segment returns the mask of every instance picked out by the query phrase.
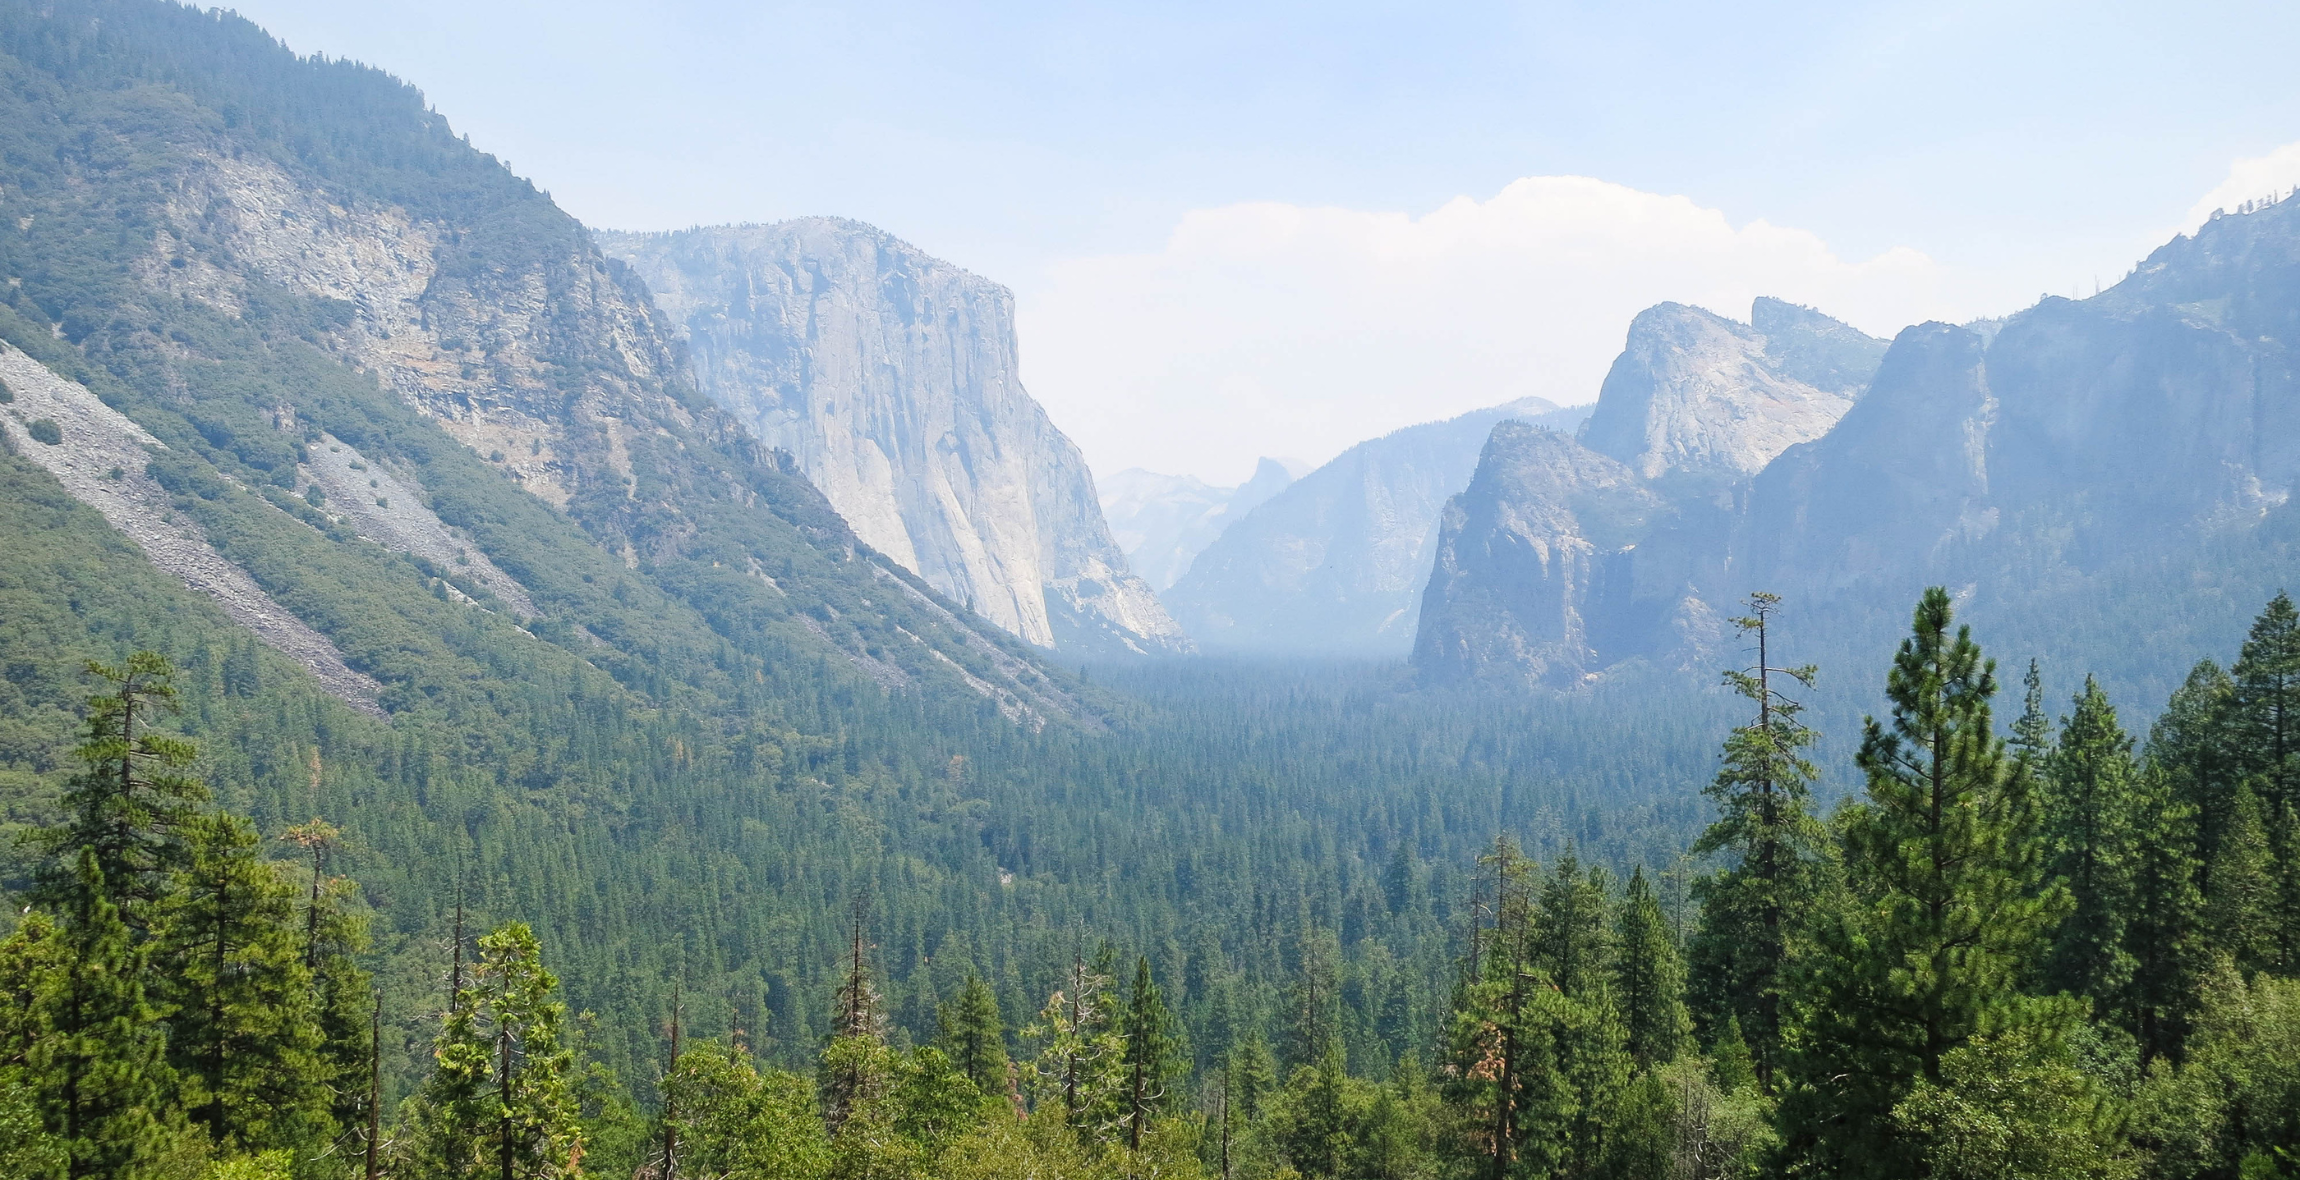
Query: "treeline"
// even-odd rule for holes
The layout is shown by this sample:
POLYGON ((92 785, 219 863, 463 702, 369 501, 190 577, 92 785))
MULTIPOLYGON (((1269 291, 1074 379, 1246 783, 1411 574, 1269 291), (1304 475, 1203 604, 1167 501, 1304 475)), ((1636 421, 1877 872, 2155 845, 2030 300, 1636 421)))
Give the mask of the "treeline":
POLYGON ((662 1026, 631 1033, 657 1045, 647 1111, 587 1049, 596 1021, 569 1013, 534 932, 514 921, 474 939, 458 920, 439 953, 425 1077, 391 1102, 379 1081, 382 1018, 353 889, 328 871, 340 834, 319 821, 287 829, 274 857, 246 820, 207 805, 189 745, 154 724, 174 698, 166 661, 144 654, 99 674, 61 821, 30 835, 42 866, 21 922, 0 949, 0 1170, 23 1177, 772 1177, 1729 1177, 2145 1177, 2271 1180, 2300 1172, 2300 613, 2281 595, 2260 615, 2233 668, 2200 663, 2140 748, 2090 681, 2055 723, 2031 664, 2018 717, 1999 735, 1996 671, 1935 589, 1919 605, 1858 751, 1866 792, 1823 818, 1811 802, 1814 740, 1796 698, 1813 669, 1769 665, 1776 600, 1750 600, 1759 664, 1727 675, 1755 715, 1727 738, 1689 910, 1642 867, 1621 878, 1568 852, 1542 866, 1501 836, 1467 873, 1451 966, 1373 995, 1333 929, 1304 925, 1272 990, 1212 986, 1187 1029, 1149 955, 1082 945, 1055 964, 1036 1012, 1002 1010, 997 988, 971 974, 935 1006, 931 1035, 907 1034, 883 990, 867 904, 844 916, 838 987, 809 1069, 772 1068, 754 1050, 760 1028, 691 1039, 678 992, 662 1026))

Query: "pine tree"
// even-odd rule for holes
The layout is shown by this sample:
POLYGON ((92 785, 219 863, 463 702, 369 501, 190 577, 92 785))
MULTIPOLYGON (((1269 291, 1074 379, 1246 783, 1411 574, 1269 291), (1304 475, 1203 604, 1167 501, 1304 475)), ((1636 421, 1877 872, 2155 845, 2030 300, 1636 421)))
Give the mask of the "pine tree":
POLYGON ((157 908, 152 954, 169 1016, 168 1058, 185 1085, 183 1099, 188 1115, 206 1130, 218 1148, 235 1155, 297 1147, 329 1139, 332 1071, 324 1057, 315 991, 290 887, 273 865, 257 857, 260 840, 247 820, 219 812, 189 823, 190 862, 157 908))
POLYGON ((2300 612, 2281 591, 2256 619, 2233 669, 2232 731, 2245 780, 2259 800, 2272 852, 2266 925, 2273 943, 2266 965, 2286 975, 2300 974, 2300 932, 2291 920, 2300 916, 2300 796, 2300 612))
POLYGON ((1169 1090, 1182 1068, 1177 1025, 1153 980, 1147 958, 1140 957, 1122 1025, 1127 1091, 1127 1130, 1129 1150, 1139 1150, 1148 1124, 1165 1106, 1169 1090))
POLYGON ((85 879, 76 866, 82 849, 93 853, 97 874, 121 920, 140 938, 149 927, 151 907, 168 885, 169 875, 188 861, 183 832, 209 794, 199 780, 185 773, 198 757, 193 743, 161 734, 153 728, 160 715, 177 709, 173 666, 161 655, 140 650, 117 668, 91 662, 86 669, 107 687, 87 699, 82 741, 73 753, 83 767, 69 782, 61 802, 67 816, 64 824, 36 832, 34 842, 52 855, 34 891, 34 901, 60 912, 78 912, 85 879))
POLYGON ((2277 897, 2276 867, 2261 803, 2249 786, 2238 787, 2226 829, 2205 875, 2211 884, 2205 900, 2205 923, 2214 951, 2230 956, 2246 974, 2269 967, 2278 959, 2279 941, 2273 926, 2277 897))
POLYGON ((1554 987, 1576 1000, 1588 999, 1603 991, 1611 965, 1612 914, 1605 874, 1596 867, 1585 873, 1570 848, 1555 866, 1543 888, 1531 934, 1530 959, 1554 987))
POLYGON ((863 903, 858 899, 850 916, 850 944, 847 970, 837 993, 833 1033, 819 1065, 822 1088, 822 1105, 827 1125, 835 1136, 850 1115, 879 1098, 892 1078, 886 1067, 882 1005, 865 957, 863 903))
POLYGON ((451 984, 449 1005, 433 1045, 433 1067, 415 1101, 412 1120, 416 1136, 414 1152, 419 1175, 454 1180, 480 1175, 488 1160, 484 1141, 496 1113, 488 1092, 493 1058, 481 1018, 477 993, 460 979, 460 938, 456 976, 451 984))
POLYGON ((372 1066, 369 1009, 373 996, 371 978, 358 961, 370 945, 366 921, 347 904, 356 887, 350 879, 328 875, 329 858, 341 845, 341 831, 317 818, 289 829, 284 838, 312 855, 311 874, 304 918, 304 960, 311 973, 329 1085, 335 1092, 334 1113, 339 1123, 352 1124, 367 1118, 367 1076, 372 1066))
POLYGON ((2197 663, 2151 727, 2146 759, 2164 778, 2167 786, 2195 817, 2200 890, 2211 893, 2210 868, 2233 822, 2236 792, 2242 781, 2229 723, 2236 688, 2226 672, 2208 658, 2197 663))
POLYGON ((479 1008, 486 1018, 494 1057, 492 1125, 479 1128, 502 1180, 528 1180, 577 1174, 584 1142, 573 1091, 577 1073, 574 1054, 567 1044, 565 1006, 554 998, 558 979, 542 965, 540 943, 524 923, 511 923, 482 938, 475 977, 479 1008))
POLYGON ((1819 773, 1805 754, 1818 736, 1799 721, 1803 706, 1780 691, 1783 682, 1809 686, 1816 671, 1810 666, 1782 667, 1770 665, 1771 620, 1780 603, 1775 595, 1757 593, 1748 598, 1749 613, 1734 622, 1757 642, 1757 662, 1751 669, 1726 671, 1725 681, 1756 706, 1756 718, 1727 737, 1722 768, 1705 793, 1718 807, 1718 817, 1693 846, 1695 855, 1730 854, 1731 864, 1695 884, 1702 919, 1690 947, 1697 1006, 1711 1038, 1726 1020, 1737 1021, 1749 1041, 1762 1080, 1772 1078, 1782 1038, 1783 990, 1805 939, 1816 888, 1815 864, 1824 838, 1823 828, 1809 812, 1810 787, 1819 773))
POLYGON ((970 974, 960 994, 944 1004, 938 1014, 939 1034, 937 1042, 953 1063, 985 1096, 996 1097, 1005 1094, 1008 1065, 1003 1025, 994 993, 978 977, 970 974))
POLYGON ((1031 1082, 1041 1101, 1058 1101, 1071 1127, 1100 1139, 1120 1128, 1125 1110, 1126 1078, 1123 1070, 1124 1046, 1116 1023, 1119 1015, 1108 977, 1095 971, 1081 956, 1074 956, 1065 986, 1051 994, 1037 1021, 1025 1034, 1040 1041, 1040 1049, 1030 1068, 1031 1082))
POLYGON ((2124 925, 2125 949, 2132 964, 2127 991, 2117 1009, 2122 1024, 2137 1040, 2143 1065, 2178 1056, 2191 1022, 2196 990, 2209 964, 2206 952, 2204 898, 2199 887, 2194 807, 2175 790, 2153 763, 2142 771, 2134 815, 2134 848, 2129 916, 2124 925))
POLYGON ((61 1143, 70 1180, 132 1180, 147 1175, 167 1149, 173 1132, 164 1119, 173 1079, 164 1057, 165 1035, 145 994, 146 963, 111 897, 95 848, 80 852, 65 918, 56 940, 56 965, 38 999, 40 1035, 27 1052, 27 1071, 42 1097, 46 1125, 61 1143))
POLYGON ((2137 773, 2131 754, 2132 741, 2119 726, 2114 709, 2094 679, 2088 676, 2071 715, 2063 721, 2058 744, 2045 759, 2044 825, 2050 853, 2049 872, 2067 884, 2073 908, 2059 928, 2043 974, 2046 989, 2113 1003, 2132 979, 2133 963, 2126 946, 2126 926, 2132 910, 2132 875, 2137 854, 2133 819, 2137 773))
POLYGON ((1683 1047, 1690 1024, 1684 1005, 1683 969, 1666 918, 1641 866, 1634 870, 1616 918, 1613 993, 1625 1029, 1627 1047, 1639 1069, 1648 1069, 1675 1059, 1683 1047))
POLYGON ((2233 669, 2232 726, 2243 774, 2251 782, 2269 818, 2294 805, 2300 792, 2300 613, 2286 594, 2279 592, 2256 619, 2233 669))
POLYGON ((1305 923, 1296 946, 1296 971, 1285 998, 1285 1036, 1281 1046, 1281 1063, 1287 1071, 1322 1061, 1328 1048, 1341 1042, 1340 1011, 1339 947, 1332 932, 1305 923))
POLYGON ((1858 891, 1858 902, 1830 942, 1803 1010, 1808 1015, 1787 1114, 1793 1151, 1823 1173, 1852 1177, 1905 1174, 1923 1147, 1896 1138, 1890 1113, 1919 1081, 1940 1085, 1943 1059, 1979 1032, 2027 1023, 2054 1025, 2069 1020, 2067 1008, 2027 1001, 2015 987, 2036 965, 2045 937, 2066 909, 2065 893, 2042 879, 2043 842, 2025 765, 2011 757, 1991 727, 1989 702, 1996 689, 1994 670, 1964 627, 1951 632, 1953 611, 1945 589, 1926 591, 1886 681, 1893 712, 1890 726, 1868 719, 1857 761, 1867 777, 1867 800, 1845 823, 1847 875, 1858 891))

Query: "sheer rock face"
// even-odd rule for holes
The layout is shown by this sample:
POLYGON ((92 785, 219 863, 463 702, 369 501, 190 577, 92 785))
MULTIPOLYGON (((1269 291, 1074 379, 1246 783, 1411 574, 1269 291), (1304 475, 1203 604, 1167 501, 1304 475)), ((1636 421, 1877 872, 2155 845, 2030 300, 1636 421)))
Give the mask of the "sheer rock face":
POLYGON ((1430 595, 1420 660, 1431 678, 1558 683, 1579 650, 1592 671, 1622 659, 1681 654, 1750 590, 1778 591, 1799 607, 1808 639, 1851 653, 1888 650, 1904 608, 1927 585, 1949 585, 1979 624, 2026 650, 2087 652, 2144 698, 2168 690, 2150 653, 2206 647, 2289 580, 2292 538, 2300 535, 2300 359, 2300 200, 2222 216, 2158 249, 2121 283, 2087 300, 2048 298, 2008 319, 1962 326, 1926 322, 1900 332, 1869 379, 1858 362, 1869 346, 1811 312, 1761 303, 1749 329, 1684 309, 1658 308, 1641 317, 1582 441, 1625 461, 1664 502, 1585 582, 1515 557, 1519 537, 1552 535, 1516 522, 1550 520, 1570 463, 1546 484, 1522 474, 1528 460, 1498 437, 1487 461, 1518 466, 1475 481, 1509 503, 1462 503, 1430 595), (1536 594, 1582 594, 1571 615, 1536 594), (1523 618, 1572 619, 1587 641, 1563 623, 1538 632, 1523 618), (1732 478, 1795 435, 1750 478, 1732 478), (1491 608, 1513 594, 1542 608, 1491 608))
POLYGON ((788 451, 863 540, 999 625, 1036 644, 1069 650, 1154 652, 1187 650, 1188 642, 1112 540, 1083 457, 1019 383, 1011 293, 864 224, 808 217, 775 225, 718 227, 663 234, 600 233, 601 245, 642 275, 664 313, 685 333, 699 386, 761 439, 788 451))
POLYGON ((1572 429, 1586 411, 1531 398, 1407 428, 1354 446, 1229 525, 1196 559, 1166 597, 1187 631, 1208 649, 1278 655, 1404 657, 1410 650, 1446 499, 1468 484, 1487 435, 1497 421, 1514 418, 1572 429))
POLYGON ((1425 592, 1413 660, 1424 679, 1444 684, 1499 677, 1531 684, 1571 684, 1598 665, 1608 617, 1629 590, 1622 576, 1625 539, 1639 534, 1664 504, 1627 465, 1580 445, 1565 434, 1504 420, 1490 434, 1469 487, 1446 504, 1440 526, 1433 571, 1425 592))
POLYGON ((535 235, 517 257, 496 257, 468 245, 466 228, 412 216, 401 207, 330 192, 259 156, 201 153, 178 175, 154 249, 138 272, 147 286, 239 315, 252 278, 340 302, 352 313, 331 343, 537 496, 564 510, 580 494, 608 503, 628 496, 634 480, 630 449, 634 436, 698 427, 692 408, 665 386, 685 380, 673 337, 637 283, 601 255, 570 220, 535 235))
POLYGON ((1468 490, 1448 503, 1421 609, 1413 657, 1420 676, 1435 683, 1569 684, 1625 659, 1642 658, 1681 668, 1705 666, 1723 632, 1710 588, 1729 580, 1735 537, 1742 534, 1754 476, 1772 477, 1849 415, 1870 411, 1865 391, 1887 346, 1821 313, 1772 299, 1759 299, 1747 325, 1679 304, 1661 304, 1638 315, 1578 440, 1505 423, 1493 429, 1468 490))
POLYGON ((1630 327, 1626 347, 1609 372, 1581 441, 1651 480, 1672 472, 1729 479, 1752 477, 1788 447, 1822 436, 1852 405, 1886 346, 1829 317, 1776 300, 1760 299, 1748 326, 1685 304, 1663 303, 1640 313, 1630 327))

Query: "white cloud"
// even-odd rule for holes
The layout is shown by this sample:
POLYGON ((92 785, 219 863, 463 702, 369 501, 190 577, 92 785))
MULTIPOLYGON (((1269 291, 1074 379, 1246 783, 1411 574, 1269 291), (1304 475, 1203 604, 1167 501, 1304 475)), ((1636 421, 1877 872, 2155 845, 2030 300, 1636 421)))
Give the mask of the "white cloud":
POLYGON ((2192 232, 2218 210, 2234 210, 2246 202, 2261 199, 2279 199, 2291 193, 2300 183, 2300 142, 2281 146, 2260 157, 2240 158, 2232 163, 2228 176, 2191 208, 2183 225, 2183 232, 2192 232))
POLYGON ((1533 394, 1567 405, 1592 400, 1635 312, 1663 300, 1693 303, 1742 320, 1760 293, 1814 305, 1881 336, 1927 318, 1959 320, 2004 311, 2003 297, 1907 248, 1855 262, 1839 258, 1815 234, 1758 221, 1741 225, 1682 196, 1662 196, 1584 177, 1521 178, 1487 201, 1460 197, 1425 215, 1256 202, 1188 213, 1159 252, 1060 261, 1021 293, 1022 356, 1028 385, 1102 472, 1137 466, 1235 484, 1261 454, 1299 454, 1321 461, 1354 442, 1406 425, 1533 394))

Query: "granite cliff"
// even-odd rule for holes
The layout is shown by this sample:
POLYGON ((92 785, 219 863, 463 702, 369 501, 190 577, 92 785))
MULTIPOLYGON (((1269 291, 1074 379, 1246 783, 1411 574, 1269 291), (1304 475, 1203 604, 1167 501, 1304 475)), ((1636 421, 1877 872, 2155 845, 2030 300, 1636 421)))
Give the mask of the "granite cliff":
MULTIPOLYGON (((1664 502, 1579 591, 1583 632, 1615 638, 1590 644, 1589 671, 1639 657, 1696 669, 1715 665, 1697 635, 1752 589, 1784 593, 1794 605, 1808 654, 1886 651, 1924 585, 1951 586, 1967 616, 2019 651, 2083 651, 2119 698, 2161 699, 2172 683, 2150 652, 2206 649, 2286 584, 2300 526, 2289 496, 2300 475, 2300 371, 2288 342, 2300 338, 2300 202, 2283 201, 2221 216, 2156 250, 2120 283, 2087 300, 2049 298, 2000 322, 1914 325, 1897 335, 1869 380, 1842 361, 1861 352, 1831 328, 1784 355, 1755 324, 1744 333, 1671 313, 1687 352, 1772 371, 1773 385, 1735 396, 1668 399, 1651 393, 1643 374, 1686 368, 1687 355, 1624 356, 1582 441, 1635 467, 1664 502), (1764 430, 1742 430, 1747 408, 1775 406, 1785 381, 1820 393, 1764 430), (1673 484, 1672 471, 1751 471, 1750 477, 1673 484), (1840 392, 1849 403, 1826 429, 1812 428, 1840 392)), ((1556 484, 1497 471, 1472 483, 1498 501, 1461 504, 1424 611, 1423 672, 1436 680, 1559 681, 1571 662, 1510 646, 1489 605, 1519 592, 1525 571, 1504 561, 1513 521, 1542 518, 1558 501, 1556 484)), ((1495 464, 1557 463, 1497 437, 1487 456, 1495 464)))
POLYGON ((863 540, 990 621, 1035 644, 1085 652, 1175 652, 1189 644, 1113 541, 1083 457, 1019 383, 1012 293, 865 224, 832 218, 805 218, 769 225, 724 226, 656 234, 599 233, 601 247, 633 268, 688 345, 698 387, 763 441, 787 451, 863 540))
POLYGON ((1185 629, 1209 651, 1296 656, 1404 656, 1411 648, 1420 596, 1431 567, 1439 516, 1447 498, 1468 484, 1486 436, 1497 422, 1515 418, 1569 431, 1580 423, 1585 408, 1559 409, 1543 399, 1531 398, 1407 428, 1354 446, 1231 523, 1193 562, 1166 597, 1185 629))
POLYGON ((1714 541, 1736 529, 1754 477, 1785 451, 1826 435, 1860 400, 1887 345, 1821 313, 1773 299, 1758 299, 1747 325, 1693 307, 1665 302, 1638 315, 1577 440, 1497 425, 1483 450, 1474 479, 1446 507, 1421 608, 1413 659, 1424 681, 1567 685, 1623 659, 1646 657, 1680 667, 1697 667, 1713 657, 1721 616, 1701 591, 1724 572, 1714 541))

